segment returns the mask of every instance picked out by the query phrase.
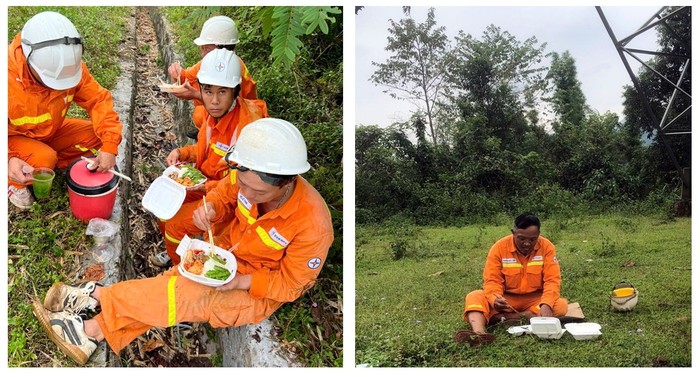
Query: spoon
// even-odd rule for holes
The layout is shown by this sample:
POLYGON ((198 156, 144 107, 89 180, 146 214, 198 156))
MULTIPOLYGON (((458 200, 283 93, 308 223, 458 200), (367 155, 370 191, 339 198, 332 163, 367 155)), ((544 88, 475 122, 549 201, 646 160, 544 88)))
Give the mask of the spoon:
MULTIPOLYGON (((120 177, 129 181, 130 183, 133 180, 129 177, 116 171, 113 169, 109 169, 108 171, 120 177)), ((84 156, 81 156, 81 160, 82 159, 88 162, 87 169, 91 171, 95 171, 94 170, 90 168, 94 166, 94 160, 92 160, 84 156)))

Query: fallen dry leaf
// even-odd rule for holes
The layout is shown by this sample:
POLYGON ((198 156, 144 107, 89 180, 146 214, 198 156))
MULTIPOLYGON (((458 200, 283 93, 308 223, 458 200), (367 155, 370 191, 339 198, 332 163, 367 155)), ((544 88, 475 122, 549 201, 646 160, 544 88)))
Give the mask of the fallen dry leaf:
POLYGON ((104 265, 100 263, 101 264, 93 264, 86 268, 83 276, 83 280, 88 281, 97 281, 102 280, 105 276, 104 265))
POLYGON ((164 346, 165 344, 162 340, 158 339, 151 339, 147 341, 142 345, 143 352, 149 352, 153 350, 164 346))

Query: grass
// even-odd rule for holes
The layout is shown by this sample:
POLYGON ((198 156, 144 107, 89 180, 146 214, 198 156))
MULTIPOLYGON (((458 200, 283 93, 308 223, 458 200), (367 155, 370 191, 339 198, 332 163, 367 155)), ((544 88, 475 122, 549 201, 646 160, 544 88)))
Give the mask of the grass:
POLYGON ((483 266, 488 249, 499 238, 508 234, 510 224, 445 228, 401 226, 379 227, 357 227, 356 232, 356 363, 388 367, 649 367, 654 366, 691 367, 691 230, 689 218, 668 219, 640 216, 606 215, 543 221, 542 235, 555 242, 562 271, 562 296, 581 305, 587 321, 601 323, 603 336, 595 341, 576 341, 568 333, 558 340, 542 340, 533 336, 514 337, 506 332, 507 326, 495 327, 496 343, 477 349, 455 343, 451 337, 457 329, 469 327, 461 318, 465 294, 481 287, 483 266), (621 280, 630 281, 640 292, 639 304, 630 314, 611 311, 608 298, 613 286, 621 280))
MULTIPOLYGON (((54 281, 75 281, 81 253, 88 252, 92 245, 85 233, 85 225, 70 214, 64 172, 57 171, 50 198, 38 202, 30 211, 20 212, 10 209, 8 216, 8 281, 7 285, 8 311, 8 367, 46 366, 73 366, 73 362, 59 353, 45 334, 32 314, 30 297, 43 295, 54 281)), ((124 19, 129 13, 130 8, 120 7, 43 7, 8 7, 8 37, 10 41, 32 15, 45 10, 57 11, 70 19, 85 38, 85 49, 84 58, 96 80, 108 89, 115 84, 120 72, 118 57, 114 52, 127 31, 124 19)), ((85 111, 73 105, 67 115, 73 117, 85 117, 85 111)))
MULTIPOLYGON (((58 173, 53 184, 50 199, 38 201, 29 211, 18 213, 13 209, 9 216, 8 233, 8 365, 13 367, 46 365, 45 350, 51 350, 55 348, 33 316, 31 306, 31 297, 41 297, 55 281, 74 281, 80 255, 88 251, 91 245, 85 233, 85 225, 70 214, 66 190, 62 189, 65 185, 65 174, 58 173)), ((72 365, 68 358, 52 358, 52 366, 72 365)))

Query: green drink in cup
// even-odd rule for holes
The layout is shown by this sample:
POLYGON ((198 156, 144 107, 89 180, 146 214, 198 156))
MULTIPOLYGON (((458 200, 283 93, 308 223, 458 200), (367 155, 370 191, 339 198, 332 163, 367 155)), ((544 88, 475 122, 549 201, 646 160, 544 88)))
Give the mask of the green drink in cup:
POLYGON ((49 197, 49 195, 54 177, 55 177, 55 173, 52 169, 48 168, 36 168, 33 173, 34 180, 32 184, 34 194, 37 199, 43 199, 49 197))

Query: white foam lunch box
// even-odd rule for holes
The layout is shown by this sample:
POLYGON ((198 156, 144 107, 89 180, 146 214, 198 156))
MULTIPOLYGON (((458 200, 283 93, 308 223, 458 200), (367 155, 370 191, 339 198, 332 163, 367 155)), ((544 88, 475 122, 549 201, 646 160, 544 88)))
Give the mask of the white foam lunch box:
POLYGON ((601 334, 601 328, 600 324, 596 323, 588 322, 583 323, 569 323, 565 324, 565 329, 577 340, 593 340, 598 338, 601 334))
POLYGON ((532 317, 530 320, 531 333, 543 339, 558 339, 568 330, 562 329, 561 324, 559 319, 555 317, 532 317))

